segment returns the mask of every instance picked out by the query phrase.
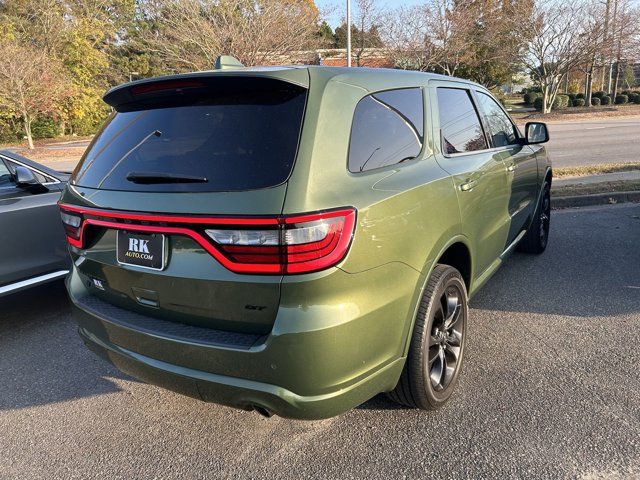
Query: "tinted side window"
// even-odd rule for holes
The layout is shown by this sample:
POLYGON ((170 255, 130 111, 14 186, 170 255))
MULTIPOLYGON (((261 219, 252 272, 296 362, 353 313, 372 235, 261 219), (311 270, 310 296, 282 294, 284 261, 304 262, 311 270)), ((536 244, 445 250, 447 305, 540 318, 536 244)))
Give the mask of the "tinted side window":
MULTIPOLYGON (((54 180, 50 178, 49 178, 30 168, 29 168, 33 173, 36 177, 40 183, 44 184, 45 183, 51 182, 54 180)), ((14 177, 15 175, 15 170, 18 165, 15 163, 10 161, 6 161, 7 166, 10 172, 14 177)), ((24 167, 27 168, 29 167, 24 167)))
POLYGON ((442 136, 442 147, 445 154, 453 154, 480 150, 488 148, 479 117, 473 104, 468 90, 449 88, 437 88, 440 125, 442 136))
POLYGON ((14 187, 14 184, 12 174, 2 161, 0 159, 0 188, 14 187))
POLYGON ((490 133, 493 148, 515 144, 517 141, 517 134, 514 126, 506 114, 493 98, 486 94, 481 92, 477 92, 478 101, 480 108, 486 116, 490 133))
POLYGON ((352 126, 349 153, 348 167, 351 172, 361 172, 399 163, 416 157, 422 149, 424 126, 424 118, 422 90, 418 88, 411 88, 375 93, 364 98, 357 104, 352 126))

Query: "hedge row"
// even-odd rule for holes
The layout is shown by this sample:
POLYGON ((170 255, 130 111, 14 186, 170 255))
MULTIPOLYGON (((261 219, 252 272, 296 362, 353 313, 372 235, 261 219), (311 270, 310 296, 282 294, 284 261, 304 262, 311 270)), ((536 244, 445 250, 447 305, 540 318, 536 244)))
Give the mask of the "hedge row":
MULTIPOLYGON (((598 91, 592 93, 591 104, 594 106, 615 104, 620 105, 629 103, 640 104, 640 92, 624 91, 620 94, 616 95, 615 100, 604 91, 598 91)), ((585 93, 569 94, 561 94, 557 95, 551 109, 556 109, 570 107, 581 107, 585 105, 585 93)), ((538 110, 542 110, 542 93, 531 91, 524 94, 524 99, 525 103, 532 106, 538 110)))

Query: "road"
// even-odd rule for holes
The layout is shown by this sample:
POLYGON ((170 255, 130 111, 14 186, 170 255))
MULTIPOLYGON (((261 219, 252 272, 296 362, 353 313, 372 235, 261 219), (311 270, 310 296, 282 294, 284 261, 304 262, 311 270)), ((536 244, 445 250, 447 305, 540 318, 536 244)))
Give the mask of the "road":
POLYGON ((580 166, 607 163, 617 163, 640 162, 640 119, 619 119, 611 118, 588 121, 581 121, 549 124, 550 140, 548 147, 554 166, 559 167, 580 166))
POLYGON ((419 478, 640 478, 640 296, 640 204, 629 204, 554 212, 551 242, 546 254, 537 257, 515 254, 473 301, 466 364, 459 386, 451 402, 435 413, 401 408, 380 396, 337 418, 314 422, 291 421, 210 405, 132 380, 90 353, 78 338, 61 285, 51 285, 1 300, 0 313, 0 478, 419 478))

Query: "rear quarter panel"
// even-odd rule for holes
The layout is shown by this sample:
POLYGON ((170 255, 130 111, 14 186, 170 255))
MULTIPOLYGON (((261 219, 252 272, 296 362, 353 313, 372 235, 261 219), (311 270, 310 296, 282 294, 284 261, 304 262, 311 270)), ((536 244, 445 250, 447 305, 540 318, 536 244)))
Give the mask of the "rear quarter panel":
MULTIPOLYGON (((369 339, 386 358, 405 355, 408 335, 415 316, 415 309, 427 278, 438 256, 461 235, 460 211, 452 179, 438 164, 433 157, 432 139, 427 120, 423 150, 418 158, 401 164, 355 174, 348 171, 347 160, 352 119, 358 101, 373 91, 418 86, 414 84, 380 85, 370 90, 335 79, 330 81, 312 76, 309 100, 298 159, 289 184, 284 206, 284 214, 351 206, 357 208, 357 222, 351 247, 346 257, 337 267, 354 277, 353 282, 362 290, 356 295, 352 292, 354 302, 339 301, 342 306, 375 305, 376 309, 367 313, 369 339), (367 274, 372 282, 367 289, 367 274)), ((285 309, 289 298, 297 298, 295 305, 310 297, 292 292, 300 287, 299 279, 284 280, 282 298, 285 309)), ((425 92, 425 117, 429 111, 429 99, 425 92)), ((382 360, 378 357, 367 359, 366 364, 382 360)), ((338 292, 335 299, 344 297, 338 292)))

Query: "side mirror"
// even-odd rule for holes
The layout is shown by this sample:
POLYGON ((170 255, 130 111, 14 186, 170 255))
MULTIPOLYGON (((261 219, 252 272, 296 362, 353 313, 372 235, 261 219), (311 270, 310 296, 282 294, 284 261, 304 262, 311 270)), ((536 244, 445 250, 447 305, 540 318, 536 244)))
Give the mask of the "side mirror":
POLYGON ((546 124, 542 122, 528 122, 525 126, 525 136, 527 144, 538 144, 545 143, 549 141, 549 134, 548 129, 546 124))
POLYGON ((18 187, 22 188, 26 188, 33 187, 40 185, 40 183, 32 170, 22 166, 17 166, 15 170, 16 183, 18 187))

